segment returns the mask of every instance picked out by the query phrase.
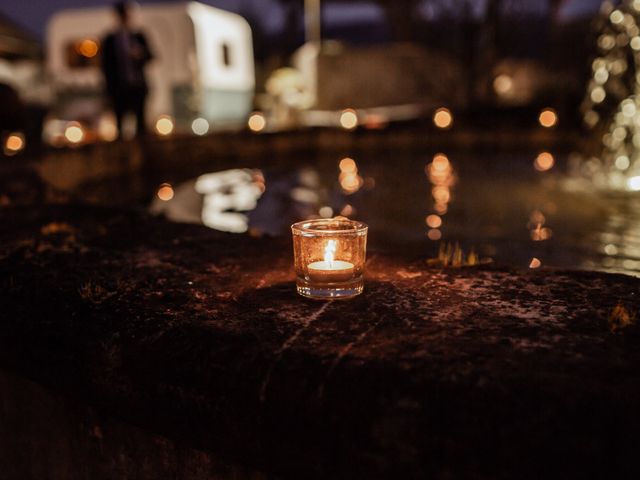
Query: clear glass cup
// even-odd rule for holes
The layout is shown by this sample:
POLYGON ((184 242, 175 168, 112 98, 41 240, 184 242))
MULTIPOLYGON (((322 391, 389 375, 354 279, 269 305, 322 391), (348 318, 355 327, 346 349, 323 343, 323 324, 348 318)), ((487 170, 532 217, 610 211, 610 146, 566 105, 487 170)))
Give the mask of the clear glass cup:
POLYGON ((366 257, 366 247, 368 226, 361 222, 353 221, 343 217, 338 217, 331 219, 318 219, 299 222, 292 225, 292 230, 297 292, 306 297, 320 299, 344 299, 353 297, 362 293, 364 285, 363 277, 366 257))

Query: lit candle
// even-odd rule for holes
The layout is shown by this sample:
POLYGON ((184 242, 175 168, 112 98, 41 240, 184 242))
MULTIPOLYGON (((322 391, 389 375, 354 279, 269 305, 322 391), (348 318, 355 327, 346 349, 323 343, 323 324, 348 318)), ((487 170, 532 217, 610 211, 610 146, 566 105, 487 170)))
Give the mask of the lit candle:
POLYGON ((313 262, 308 265, 309 276, 312 281, 323 282, 341 282, 350 280, 353 276, 354 272, 354 264, 346 261, 335 260, 335 255, 337 244, 337 240, 329 240, 324 251, 324 260, 313 262))
POLYGON ((296 275, 296 289, 300 295, 310 298, 331 300, 352 298, 362 293, 364 286, 363 276, 366 253, 367 225, 362 223, 344 218, 335 218, 331 219, 315 219, 298 222, 292 225, 294 264, 296 275))

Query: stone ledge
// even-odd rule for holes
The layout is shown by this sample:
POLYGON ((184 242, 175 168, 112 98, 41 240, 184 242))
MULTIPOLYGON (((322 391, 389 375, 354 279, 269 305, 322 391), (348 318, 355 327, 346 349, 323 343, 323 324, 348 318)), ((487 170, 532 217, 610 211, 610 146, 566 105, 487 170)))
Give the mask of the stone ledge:
POLYGON ((602 273, 543 270, 523 272, 497 266, 447 270, 427 268, 423 259, 405 259, 370 253, 365 293, 353 301, 324 303, 303 299, 294 292, 289 241, 223 235, 197 226, 175 225, 132 212, 77 206, 0 209, 0 312, 0 360, 4 365, 69 396, 82 398, 131 422, 193 447, 214 451, 224 458, 287 478, 534 478, 538 476, 604 476, 637 473, 640 383, 640 329, 635 323, 616 333, 610 332, 609 315, 621 300, 631 312, 637 312, 639 279, 602 273))

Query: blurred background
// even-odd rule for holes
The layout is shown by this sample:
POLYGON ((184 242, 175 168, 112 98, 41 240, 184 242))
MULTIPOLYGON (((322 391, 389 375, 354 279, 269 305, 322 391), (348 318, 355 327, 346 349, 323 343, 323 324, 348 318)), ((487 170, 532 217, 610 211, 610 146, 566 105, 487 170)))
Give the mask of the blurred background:
POLYGON ((101 1, 52 0, 42 4, 9 0, 0 7, 0 126, 3 156, 0 204, 92 203, 145 209, 175 221, 200 223, 222 231, 260 235, 286 235, 290 224, 302 218, 348 216, 369 222, 373 250, 406 251, 445 263, 455 256, 464 262, 495 261, 534 268, 544 265, 640 273, 640 211, 636 192, 640 190, 640 117, 637 96, 640 74, 636 68, 640 47, 640 1, 585 0, 224 0, 200 2, 140 2, 135 9, 134 27, 145 33, 153 58, 144 69, 150 86, 145 108, 148 135, 137 139, 134 118, 125 118, 120 132, 106 94, 101 62, 106 36, 117 24, 112 5, 101 1))
MULTIPOLYGON (((599 0, 408 0, 404 1, 360 0, 223 0, 203 2, 219 10, 196 10, 190 2, 141 2, 136 24, 146 32, 156 57, 149 69, 151 92, 149 122, 153 128, 163 114, 178 132, 200 133, 207 125, 222 127, 243 121, 254 108, 264 113, 270 128, 283 129, 298 126, 331 125, 333 118, 325 112, 347 108, 365 109, 387 107, 380 120, 402 120, 424 116, 432 107, 445 105, 459 112, 480 112, 486 117, 512 110, 537 109, 549 106, 565 114, 563 120, 577 124, 577 107, 583 95, 589 60, 594 53, 593 21, 601 6, 599 0), (237 69, 235 85, 214 80, 228 69, 237 69), (226 48, 217 65, 216 54, 226 48), (251 29, 243 29, 242 21, 246 21, 251 29), (204 38, 212 29, 218 33, 204 38)), ((115 22, 109 4, 99 0, 83 1, 55 0, 40 6, 30 2, 10 2, 2 7, 0 39, 0 76, 7 100, 21 105, 10 109, 16 118, 3 119, 4 130, 23 125, 32 141, 39 142, 38 129, 48 144, 70 143, 59 120, 78 121, 89 131, 86 140, 112 140, 114 125, 100 99, 104 84, 100 69, 100 41, 115 22)))

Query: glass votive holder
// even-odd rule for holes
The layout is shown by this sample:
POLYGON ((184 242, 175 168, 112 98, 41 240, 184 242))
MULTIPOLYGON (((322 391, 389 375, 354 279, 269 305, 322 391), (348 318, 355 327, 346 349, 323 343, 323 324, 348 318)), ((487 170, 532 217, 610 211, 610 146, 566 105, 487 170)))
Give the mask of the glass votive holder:
POLYGON ((306 297, 320 299, 344 299, 353 297, 362 293, 364 285, 363 278, 366 255, 366 248, 368 225, 359 222, 339 217, 331 219, 317 219, 299 222, 292 225, 292 230, 297 292, 306 297))

